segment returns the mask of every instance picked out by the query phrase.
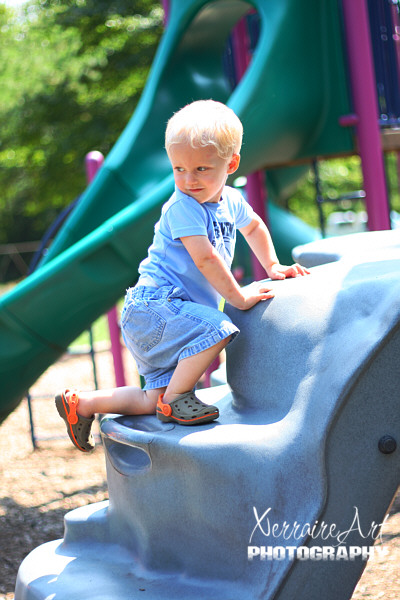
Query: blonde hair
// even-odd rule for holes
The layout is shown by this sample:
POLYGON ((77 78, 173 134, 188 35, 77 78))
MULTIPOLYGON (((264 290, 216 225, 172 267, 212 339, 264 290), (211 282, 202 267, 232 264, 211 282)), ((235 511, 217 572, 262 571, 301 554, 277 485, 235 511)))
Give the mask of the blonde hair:
POLYGON ((233 110, 221 103, 211 100, 200 100, 187 105, 172 116, 167 125, 165 136, 165 147, 168 154, 172 144, 187 143, 194 148, 204 147, 211 145, 215 147, 220 158, 227 159, 231 158, 233 154, 238 154, 242 143, 243 129, 242 123, 233 110))

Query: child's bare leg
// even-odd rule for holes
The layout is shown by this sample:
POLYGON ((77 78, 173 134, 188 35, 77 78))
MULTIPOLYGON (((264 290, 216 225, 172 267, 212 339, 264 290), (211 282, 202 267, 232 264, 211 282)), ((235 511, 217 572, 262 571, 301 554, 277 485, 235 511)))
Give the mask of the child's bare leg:
POLYGON ((105 390, 100 390, 85 392, 79 392, 79 399, 78 414, 84 417, 90 417, 95 414, 103 414, 110 413, 130 415, 151 414, 155 414, 156 405, 159 395, 165 391, 166 387, 144 391, 137 387, 129 386, 105 390))
POLYGON ((230 336, 210 348, 197 354, 182 360, 178 363, 168 387, 164 387, 145 391, 137 387, 129 386, 109 389, 84 392, 79 392, 79 401, 78 414, 83 417, 90 417, 95 414, 103 414, 110 413, 130 415, 155 414, 157 402, 159 395, 164 393, 163 401, 167 403, 171 402, 178 396, 192 390, 208 367, 226 346, 230 340, 230 336))
POLYGON ((166 403, 170 403, 178 396, 184 393, 192 391, 195 386, 201 377, 214 360, 227 345, 231 336, 229 336, 215 345, 197 354, 181 360, 178 364, 164 394, 163 401, 166 403))

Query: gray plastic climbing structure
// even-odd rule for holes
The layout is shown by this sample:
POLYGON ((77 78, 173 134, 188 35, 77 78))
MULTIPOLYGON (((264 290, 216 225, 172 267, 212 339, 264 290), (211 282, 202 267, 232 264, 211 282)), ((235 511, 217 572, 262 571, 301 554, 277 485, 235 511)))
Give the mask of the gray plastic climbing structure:
POLYGON ((42 545, 26 557, 19 570, 15 600, 128 599, 168 600, 172 598, 222 600, 342 600, 349 599, 369 557, 386 551, 380 540, 387 511, 399 483, 400 467, 397 444, 400 439, 399 387, 400 379, 400 249, 394 243, 353 258, 348 252, 338 261, 312 268, 311 276, 273 282, 277 297, 244 313, 228 306, 226 310, 242 332, 227 350, 228 384, 203 391, 202 399, 219 405, 220 419, 207 426, 188 428, 159 422, 155 417, 104 417, 101 428, 106 455, 109 501, 77 509, 66 515, 64 539, 42 545))

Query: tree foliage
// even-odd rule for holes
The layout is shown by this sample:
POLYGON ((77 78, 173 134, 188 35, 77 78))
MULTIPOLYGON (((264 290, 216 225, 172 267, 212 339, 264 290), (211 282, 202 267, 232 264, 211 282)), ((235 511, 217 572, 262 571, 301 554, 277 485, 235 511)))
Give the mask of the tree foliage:
POLYGON ((84 158, 87 152, 96 149, 107 155, 131 116, 142 92, 162 31, 162 9, 159 0, 32 0, 17 12, 0 4, 1 53, 0 74, 1 101, 0 106, 1 131, 0 148, 0 243, 38 240, 61 209, 75 199, 85 188, 84 158))
MULTIPOLYGON (((345 213, 349 211, 357 213, 365 213, 366 207, 364 200, 355 200, 341 199, 363 189, 363 179, 360 156, 352 156, 319 161, 318 166, 320 181, 321 193, 326 202, 321 206, 325 221, 332 212, 339 213, 345 213)), ((306 176, 299 182, 296 190, 288 200, 287 204, 290 211, 309 224, 314 227, 319 228, 319 220, 317 207, 315 178, 313 169, 310 169, 306 176)), ((390 207, 392 211, 400 212, 399 181, 399 165, 397 153, 387 153, 385 157, 385 168, 390 207)), ((400 223, 400 218, 396 218, 400 223)))
MULTIPOLYGON (((7 7, 0 2, 0 85, 1 92, 0 113, 1 125, 0 150, 0 244, 38 240, 62 209, 73 201, 85 189, 84 157, 91 150, 99 150, 106 156, 131 116, 140 97, 163 29, 161 0, 29 0, 18 12, 7 7)), ((319 163, 324 197, 332 198, 363 188, 359 157, 349 157, 319 163)), ((316 206, 314 176, 310 170, 288 202, 288 208, 309 224, 318 227, 318 212, 316 206)), ((387 171, 393 209, 400 210, 397 155, 387 157, 387 171)), ((348 210, 348 203, 328 203, 322 207, 326 216, 333 210, 348 210)), ((362 202, 350 207, 361 211, 364 207, 362 202)))

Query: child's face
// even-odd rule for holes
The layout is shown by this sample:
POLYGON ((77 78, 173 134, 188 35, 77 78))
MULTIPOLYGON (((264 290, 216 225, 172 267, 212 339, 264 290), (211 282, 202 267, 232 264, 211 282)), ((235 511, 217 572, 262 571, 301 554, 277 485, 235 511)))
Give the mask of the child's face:
POLYGON ((173 169, 175 182, 179 190, 195 199, 201 204, 207 202, 219 202, 223 188, 226 182, 228 175, 236 171, 238 167, 240 158, 238 154, 234 154, 231 159, 222 159, 217 153, 216 149, 212 146, 194 148, 184 142, 179 144, 174 144, 170 147, 169 156, 173 169))

